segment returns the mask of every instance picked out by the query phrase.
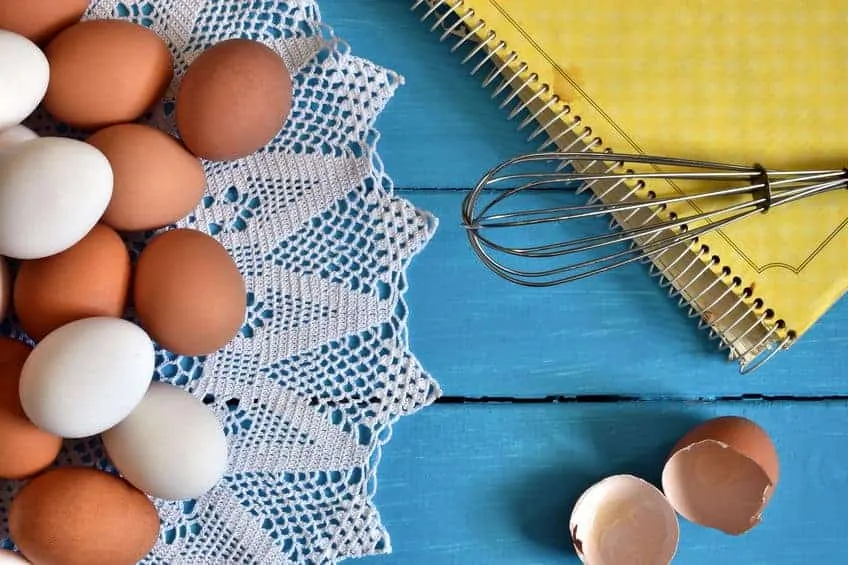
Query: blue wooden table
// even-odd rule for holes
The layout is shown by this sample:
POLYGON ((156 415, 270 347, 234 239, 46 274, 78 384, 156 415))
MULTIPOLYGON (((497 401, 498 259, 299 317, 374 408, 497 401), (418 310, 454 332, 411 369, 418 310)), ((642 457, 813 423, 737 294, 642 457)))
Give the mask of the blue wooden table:
POLYGON ((761 526, 737 539, 681 521, 681 540, 676 564, 848 564, 848 298, 836 305, 799 343, 755 373, 742 377, 639 266, 565 287, 537 291, 507 284, 485 270, 469 249, 459 221, 460 202, 465 191, 493 164, 536 147, 528 144, 454 54, 409 12, 409 0, 322 0, 322 16, 358 54, 401 73, 406 81, 379 120, 381 156, 400 193, 441 219, 437 236, 413 264, 409 274, 410 338, 415 352, 441 385, 446 396, 435 405, 398 423, 381 462, 377 504, 392 536, 392 556, 366 559, 366 563, 579 563, 568 542, 568 519, 574 499, 591 483, 611 473, 630 472, 656 482, 669 447, 694 424, 714 415, 746 415, 767 429, 776 442, 783 475, 761 526))

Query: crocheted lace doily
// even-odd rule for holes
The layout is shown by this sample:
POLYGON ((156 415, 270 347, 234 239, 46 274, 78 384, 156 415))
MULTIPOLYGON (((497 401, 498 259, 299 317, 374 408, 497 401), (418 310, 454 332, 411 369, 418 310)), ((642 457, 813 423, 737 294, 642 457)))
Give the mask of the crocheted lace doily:
MULTIPOLYGON (((405 270, 411 258, 426 245, 437 226, 436 219, 395 195, 377 156, 375 120, 402 81, 398 75, 357 56, 322 23, 318 5, 312 0, 166 0, 134 1, 94 0, 85 18, 123 18, 153 29, 170 44, 175 62, 175 80, 163 103, 145 119, 173 134, 174 87, 192 59, 212 44, 238 35, 262 41, 280 53, 294 76, 294 105, 289 121, 276 139, 257 154, 235 162, 207 163, 208 190, 199 207, 178 225, 204 231, 219 240, 231 253, 247 282, 248 314, 239 335, 219 353, 199 358, 179 357, 159 349, 156 378, 187 389, 217 411, 229 438, 230 464, 224 479, 212 490, 197 500, 173 502, 154 500, 162 518, 161 536, 145 563, 168 564, 331 563, 345 558, 390 552, 390 541, 373 501, 381 446, 389 440, 392 422, 433 402, 441 391, 409 351, 406 333, 405 270)), ((98 439, 68 442, 57 464, 83 464, 113 471, 98 439)), ((0 546, 13 547, 7 531, 8 504, 20 484, 0 481, 0 546)), ((31 123, 40 133, 73 136, 80 134, 40 116, 31 123)))

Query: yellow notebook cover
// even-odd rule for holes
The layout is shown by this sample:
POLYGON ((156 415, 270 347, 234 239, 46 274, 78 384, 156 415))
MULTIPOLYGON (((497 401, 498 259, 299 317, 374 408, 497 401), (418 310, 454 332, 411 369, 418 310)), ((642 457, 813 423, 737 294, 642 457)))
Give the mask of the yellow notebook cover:
MULTIPOLYGON (((637 2, 625 0, 429 0, 430 9, 451 7, 460 18, 463 28, 454 28, 453 34, 471 33, 491 51, 514 85, 523 85, 522 97, 550 107, 549 115, 568 105, 564 124, 571 127, 575 116, 612 151, 674 156, 751 165, 757 163, 772 169, 840 169, 848 166, 848 4, 843 0, 657 0, 637 2)), ((836 191, 759 214, 701 238, 731 271, 755 291, 747 302, 751 311, 770 309, 786 324, 773 334, 792 338, 805 332, 848 290, 848 191, 836 191)))

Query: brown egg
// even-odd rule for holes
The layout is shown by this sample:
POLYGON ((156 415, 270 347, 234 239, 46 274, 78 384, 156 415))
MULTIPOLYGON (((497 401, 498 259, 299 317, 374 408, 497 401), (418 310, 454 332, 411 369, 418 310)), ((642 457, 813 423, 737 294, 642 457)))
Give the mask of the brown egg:
POLYGON ((40 472, 52 464, 61 449, 62 439, 39 429, 27 418, 21 406, 18 387, 21 370, 26 359, 31 351, 31 347, 21 341, 0 337, 0 479, 22 479, 40 472))
POLYGON ((284 125, 292 106, 292 80, 283 60, 272 50, 261 43, 245 39, 232 39, 220 43, 205 51, 192 62, 181 82, 176 99, 176 122, 182 140, 195 155, 211 160, 236 159, 251 154, 271 141, 284 125))
POLYGON ((42 44, 50 39, 63 29, 79 22, 88 5, 89 0, 1 0, 0 5, 0 28, 14 32, 26 37, 38 44, 42 44))
POLYGON ((206 185, 205 174, 200 160, 187 151, 178 141, 166 133, 149 126, 134 124, 120 124, 103 129, 88 138, 87 142, 97 148, 106 155, 112 167, 114 175, 114 186, 111 201, 102 219, 104 223, 120 231, 141 231, 159 228, 176 221, 187 214, 199 203, 206 185))
POLYGON ((9 308, 11 303, 12 287, 12 279, 7 261, 4 257, 0 256, 0 319, 3 319, 9 312, 9 308))
POLYGON ((21 365, 21 367, 33 349, 25 342, 15 339, 7 337, 0 337, 0 365, 4 364, 21 365))
POLYGON ((145 495, 124 481, 108 473, 91 468, 63 467, 44 472, 24 486, 12 502, 8 517, 10 537, 28 560, 37 565, 91 565, 96 564, 133 565, 150 552, 159 534, 160 521, 155 507, 145 495))
POLYGON ((141 324, 155 341, 172 352, 185 355, 199 355, 212 353, 226 344, 238 331, 243 323, 246 310, 246 295, 245 284, 237 267, 224 247, 213 238, 196 230, 175 229, 156 236, 142 252, 137 263, 133 289, 135 306, 141 324))
POLYGON ((663 489, 668 500, 682 516, 695 523, 733 535, 745 533, 760 522, 762 513, 772 496, 779 480, 779 464, 775 446, 765 430, 750 420, 735 415, 710 420, 693 429, 674 446, 662 474, 663 489))
POLYGON ((79 242, 63 252, 46 258, 22 261, 15 281, 13 296, 15 311, 22 327, 31 338, 38 341, 55 329, 69 322, 92 316, 122 317, 126 306, 131 278, 131 265, 128 250, 118 234, 106 225, 98 224, 79 242))
POLYGON ((133 121, 140 117, 162 97, 173 76, 171 53, 164 41, 153 32, 143 27, 129 22, 114 20, 88 20, 74 25, 62 31, 46 46, 45 51, 50 67, 51 76, 44 103, 45 108, 56 118, 81 129, 99 129, 113 124, 133 121))

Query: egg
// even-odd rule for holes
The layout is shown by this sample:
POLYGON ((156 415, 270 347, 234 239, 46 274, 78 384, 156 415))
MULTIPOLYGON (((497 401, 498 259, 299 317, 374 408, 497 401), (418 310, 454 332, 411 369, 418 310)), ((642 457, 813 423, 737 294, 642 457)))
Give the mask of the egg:
POLYGON ((8 313, 12 300, 12 292, 13 284, 10 269, 7 260, 0 255, 0 319, 5 318, 8 313))
POLYGON ((582 562, 588 565, 613 565, 628 563, 637 563, 641 565, 668 565, 676 555, 679 539, 679 525, 676 514, 663 495, 657 488, 640 478, 632 475, 623 474, 608 477, 594 484, 584 492, 575 504, 570 520, 569 528, 575 550, 582 562))
POLYGON ((742 535, 760 523, 763 511, 774 494, 779 478, 779 465, 777 451, 767 432, 753 421, 737 416, 725 416, 706 421, 682 437, 673 448, 662 472, 662 486, 667 498, 679 513, 691 522, 732 535, 742 535))
POLYGON ((0 550, 0 565, 28 565, 30 562, 26 560, 18 554, 14 552, 7 550, 0 550))
POLYGON ((0 29, 5 29, 21 34, 36 43, 41 44, 53 37, 56 33, 80 20, 88 6, 89 0, 1 0, 0 5, 0 29))
POLYGON ((33 130, 21 125, 15 125, 4 129, 0 129, 0 151, 7 149, 19 144, 39 137, 33 130))
POLYGON ((117 20, 87 20, 62 30, 45 48, 52 75, 43 105, 53 117, 70 125, 83 129, 98 129, 114 124, 136 120, 152 107, 164 94, 173 76, 172 58, 168 47, 158 35, 149 29, 129 22, 117 20))
POLYGON ((20 259, 34 259, 48 256, 64 251, 82 239, 94 226, 105 210, 111 198, 113 179, 111 168, 105 156, 95 148, 83 142, 67 138, 43 137, 13 147, 0 153, 0 255, 20 259))
POLYGON ((31 347, 21 341, 8 338, 0 337, 0 479, 23 479, 43 470, 53 463, 60 451, 62 444, 62 438, 38 429, 26 416, 21 406, 19 395, 19 381, 22 368, 31 351, 31 347))
POLYGON ((0 29, 0 130, 16 125, 25 120, 37 107, 45 96, 51 76, 48 60, 43 52, 30 40, 16 33, 0 29))
POLYGON ((102 224, 97 224, 83 239, 65 251, 49 257, 21 262, 14 284, 14 309, 21 326, 32 339, 38 341, 54 330, 70 322, 89 317, 122 317, 128 298, 131 275, 131 266, 129 253, 122 239, 114 230, 102 224))
POLYGON ((176 99, 176 122, 182 140, 195 155, 211 160, 229 160, 246 156, 266 145, 283 127, 291 110, 293 91, 291 76, 280 56, 262 43, 245 39, 230 39, 216 44, 201 54, 191 63, 180 84, 176 99))
POLYGON ((62 467, 45 472, 24 486, 13 500, 8 515, 10 537, 25 557, 36 565, 134 565, 149 553, 159 536, 160 522, 155 506, 145 495, 118 477, 97 469, 77 467, 62 467))
POLYGON ((87 142, 103 152, 109 160, 115 177, 112 198, 101 221, 120 231, 139 231, 156 229, 174 222, 188 214, 201 200, 206 184, 204 171, 200 160, 189 152, 173 137, 153 127, 135 124, 120 124, 103 129, 88 138, 87 142))
POLYGON ((246 293, 245 284, 237 267, 226 249, 212 237, 198 231, 189 229, 173 229, 154 237, 140 254, 136 267, 133 285, 134 306, 140 322, 154 340, 167 350, 182 355, 201 355, 211 353, 224 346, 241 328, 246 312, 246 293))
POLYGON ((161 499, 174 500, 197 498, 208 491, 220 481, 227 467, 228 457, 226 436, 214 413, 198 399, 180 388, 169 384, 153 382, 139 405, 128 417, 101 436, 108 456, 125 479, 147 494, 161 499), (178 434, 173 433, 175 429, 180 430, 178 434))
POLYGON ((96 435, 112 427, 129 415, 142 399, 150 384, 154 369, 154 349, 150 338, 140 327, 126 320, 116 318, 94 317, 71 322, 50 333, 38 343, 24 364, 20 380, 20 400, 27 417, 41 429, 65 438, 80 438, 96 435))

